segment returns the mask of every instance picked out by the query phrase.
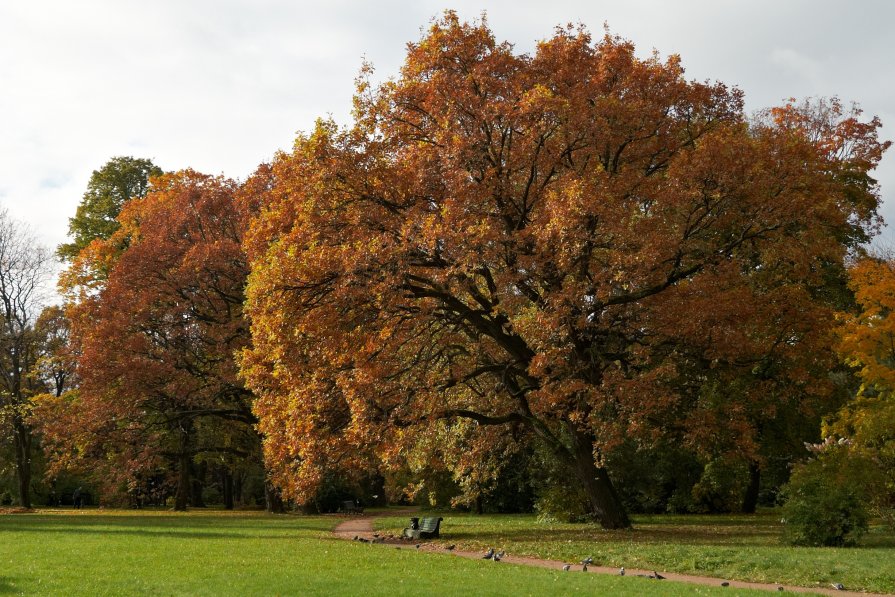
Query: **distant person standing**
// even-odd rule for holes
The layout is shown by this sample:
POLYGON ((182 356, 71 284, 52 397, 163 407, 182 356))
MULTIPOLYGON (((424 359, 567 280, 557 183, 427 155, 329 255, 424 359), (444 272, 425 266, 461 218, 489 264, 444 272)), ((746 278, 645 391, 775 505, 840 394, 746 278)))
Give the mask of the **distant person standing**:
POLYGON ((83 500, 82 495, 82 487, 78 487, 73 493, 73 507, 76 509, 80 509, 82 505, 83 500))

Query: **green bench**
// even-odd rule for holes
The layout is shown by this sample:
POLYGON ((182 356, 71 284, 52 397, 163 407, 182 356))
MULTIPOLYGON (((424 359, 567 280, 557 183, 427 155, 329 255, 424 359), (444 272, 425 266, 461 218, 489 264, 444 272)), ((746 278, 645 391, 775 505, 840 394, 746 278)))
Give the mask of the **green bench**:
POLYGON ((353 500, 344 500, 342 504, 340 511, 351 514, 363 514, 363 507, 359 505, 353 500))
POLYGON ((443 519, 442 517, 425 517, 421 518, 411 517, 411 526, 403 529, 403 537, 407 539, 436 538, 440 537, 440 524, 443 519))

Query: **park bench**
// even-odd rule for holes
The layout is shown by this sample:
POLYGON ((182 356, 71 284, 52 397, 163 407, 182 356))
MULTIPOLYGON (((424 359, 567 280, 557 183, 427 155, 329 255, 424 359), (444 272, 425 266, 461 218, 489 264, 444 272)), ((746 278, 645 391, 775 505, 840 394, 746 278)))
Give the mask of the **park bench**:
POLYGON ((351 514, 363 514, 363 507, 359 505, 353 500, 344 500, 341 505, 340 511, 351 514))
POLYGON ((411 517, 411 526, 403 529, 403 537, 408 539, 437 538, 440 536, 440 524, 443 519, 442 517, 422 517, 424 518, 411 517))

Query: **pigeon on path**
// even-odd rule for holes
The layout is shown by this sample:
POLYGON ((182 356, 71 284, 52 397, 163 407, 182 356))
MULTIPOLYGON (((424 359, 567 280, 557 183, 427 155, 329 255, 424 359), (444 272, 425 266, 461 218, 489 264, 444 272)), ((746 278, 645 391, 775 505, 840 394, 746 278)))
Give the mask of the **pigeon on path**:
POLYGON ((456 546, 455 544, 451 544, 446 547, 446 550, 451 551, 453 551, 454 550, 456 546))
POLYGON ((845 590, 845 588, 843 584, 839 583, 832 583, 831 585, 834 589, 839 590, 845 590))
POLYGON ((568 571, 570 570, 571 566, 571 564, 566 564, 562 567, 563 571, 569 572, 568 571))
POLYGON ((495 549, 491 548, 484 554, 483 559, 492 559, 495 553, 495 549))
POLYGON ((618 574, 621 576, 625 576, 625 572, 626 572, 624 567, 621 567, 618 574))

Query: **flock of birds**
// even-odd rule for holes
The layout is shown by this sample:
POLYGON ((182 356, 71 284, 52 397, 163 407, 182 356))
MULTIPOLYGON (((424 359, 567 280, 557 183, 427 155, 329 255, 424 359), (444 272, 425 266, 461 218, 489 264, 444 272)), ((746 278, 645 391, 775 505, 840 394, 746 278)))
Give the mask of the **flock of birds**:
MULTIPOLYGON (((493 548, 489 548, 481 558, 499 563, 507 554, 504 550, 497 551, 493 548)), ((369 539, 355 535, 352 540, 369 543, 384 543, 386 538, 377 533, 373 533, 372 539, 369 539)), ((649 574, 639 573, 634 576, 656 580, 664 580, 666 577, 660 574, 656 570, 649 574)), ((582 571, 587 572, 588 566, 593 564, 593 557, 589 556, 580 561, 582 571)), ((832 588, 839 590, 846 590, 844 585, 840 583, 831 583, 832 588)), ((562 570, 567 572, 571 570, 573 565, 568 563, 563 565, 562 570)), ((621 567, 618 572, 618 576, 626 576, 626 571, 625 567, 621 567)), ((456 548, 456 544, 451 544, 444 547, 448 551, 452 551, 456 548)), ((723 588, 731 585, 727 580, 720 583, 723 588)), ((784 586, 778 586, 778 591, 784 591, 784 586)), ((414 548, 421 549, 421 544, 417 543, 414 548)), ((391 534, 388 538, 395 538, 391 534)))
MULTIPOLYGON (((506 551, 495 552, 494 548, 491 548, 483 555, 483 559, 492 559, 496 562, 501 560, 506 555, 506 551)), ((640 573, 634 576, 656 580, 663 580, 667 578, 656 571, 648 574, 640 573)), ((593 558, 589 556, 580 561, 582 571, 587 572, 589 565, 593 564, 593 558)), ((844 585, 840 583, 831 583, 832 588, 838 590, 846 590, 844 585)), ((574 565, 566 563, 562 566, 562 570, 567 572, 571 570, 574 565)), ((626 576, 626 571, 625 567, 621 567, 618 572, 618 576, 626 576)), ((721 581, 720 586, 725 587, 731 586, 729 581, 721 581)), ((446 549, 450 551, 454 549, 455 545, 448 545, 446 549)), ((783 591, 786 589, 782 586, 777 586, 778 591, 783 591)))

